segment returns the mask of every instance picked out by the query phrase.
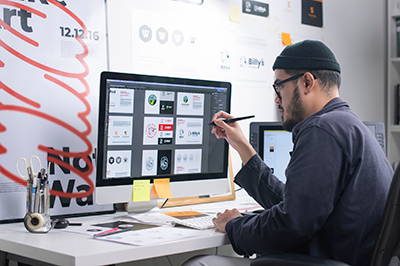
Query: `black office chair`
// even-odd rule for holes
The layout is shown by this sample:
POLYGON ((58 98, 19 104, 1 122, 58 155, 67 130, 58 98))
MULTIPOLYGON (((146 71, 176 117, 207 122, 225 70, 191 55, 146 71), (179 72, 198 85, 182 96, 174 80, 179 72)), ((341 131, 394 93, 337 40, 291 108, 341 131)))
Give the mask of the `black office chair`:
MULTIPOLYGON (((374 250, 369 266, 387 266, 391 263, 392 257, 400 257, 400 164, 395 171, 386 202, 384 211, 382 228, 374 246, 374 250)), ((266 255, 259 257, 252 261, 251 266, 330 266, 349 266, 348 264, 333 260, 318 258, 306 255, 289 253, 266 255)))

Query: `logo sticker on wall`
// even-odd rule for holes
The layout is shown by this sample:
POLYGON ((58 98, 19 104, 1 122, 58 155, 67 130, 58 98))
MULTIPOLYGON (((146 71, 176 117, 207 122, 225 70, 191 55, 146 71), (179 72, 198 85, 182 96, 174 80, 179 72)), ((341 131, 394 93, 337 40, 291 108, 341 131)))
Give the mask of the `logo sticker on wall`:
POLYGON ((269 4, 259 2, 255 1, 247 0, 243 0, 242 3, 242 12, 245 13, 254 15, 258 16, 267 17, 269 16, 269 4))
POLYGON ((157 41, 161 44, 165 44, 168 40, 168 32, 162 27, 158 29, 156 33, 156 37, 157 41))
POLYGON ((304 24, 313 26, 322 27, 323 25, 323 17, 322 4, 322 0, 302 0, 302 24, 304 24))
POLYGON ((184 38, 184 37, 181 31, 179 30, 177 30, 172 33, 173 38, 172 36, 172 39, 173 43, 177 46, 179 46, 183 44, 184 38))
POLYGON ((147 42, 151 40, 152 38, 152 32, 151 28, 146 25, 144 25, 139 28, 139 35, 140 39, 144 41, 145 42, 147 42))

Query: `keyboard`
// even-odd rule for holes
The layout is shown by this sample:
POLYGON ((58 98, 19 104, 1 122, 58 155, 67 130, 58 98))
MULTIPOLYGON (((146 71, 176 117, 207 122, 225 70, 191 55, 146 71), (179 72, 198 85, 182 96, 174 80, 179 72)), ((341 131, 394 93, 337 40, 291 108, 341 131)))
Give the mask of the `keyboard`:
POLYGON ((216 227, 212 221, 212 219, 215 217, 213 216, 208 215, 204 216, 181 220, 177 220, 172 222, 172 225, 175 226, 179 226, 179 225, 188 227, 200 230, 202 230, 214 228, 216 227))

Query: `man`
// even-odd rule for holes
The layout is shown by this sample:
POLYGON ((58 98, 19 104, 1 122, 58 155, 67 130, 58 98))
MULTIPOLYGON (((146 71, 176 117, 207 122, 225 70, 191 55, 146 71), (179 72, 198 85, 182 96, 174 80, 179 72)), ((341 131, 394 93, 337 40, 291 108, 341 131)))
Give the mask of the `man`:
MULTIPOLYGON (((276 78, 273 86, 277 94, 275 100, 278 105, 285 129, 292 132, 294 146, 290 161, 285 173, 287 180, 286 185, 279 181, 250 145, 237 123, 227 124, 217 118, 233 118, 228 114, 220 111, 212 118, 216 125, 212 131, 218 138, 224 138, 239 154, 244 165, 235 178, 235 182, 242 187, 266 210, 258 216, 243 216, 236 210, 228 210, 217 215, 213 222, 221 232, 226 232, 235 251, 241 255, 263 254, 282 252, 304 252, 313 256, 333 259, 345 262, 353 266, 365 265, 369 262, 380 227, 383 211, 392 176, 393 171, 376 139, 350 108, 348 104, 339 98, 340 76, 340 67, 332 51, 323 42, 307 40, 286 47, 276 59, 273 66, 276 78)), ((192 260, 194 266, 196 261, 201 260, 207 265, 212 265, 216 261, 223 258, 215 256, 192 260)), ((250 265, 250 259, 225 258, 232 261, 232 265, 250 265)))

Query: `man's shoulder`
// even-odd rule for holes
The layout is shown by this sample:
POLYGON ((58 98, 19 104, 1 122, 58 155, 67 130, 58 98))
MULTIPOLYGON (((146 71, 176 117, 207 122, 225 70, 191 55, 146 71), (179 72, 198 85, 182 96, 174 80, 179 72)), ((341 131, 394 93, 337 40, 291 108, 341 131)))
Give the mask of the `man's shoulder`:
POLYGON ((320 128, 321 129, 330 131, 338 129, 347 129, 353 126, 358 126, 362 124, 361 120, 349 109, 345 110, 336 110, 329 112, 322 113, 311 116, 304 124, 303 129, 314 127, 320 128))
POLYGON ((356 132, 364 131, 362 122, 357 115, 348 108, 340 108, 327 112, 323 112, 315 114, 303 121, 300 127, 296 129, 296 132, 294 132, 294 139, 296 139, 302 135, 307 132, 313 131, 314 133, 319 132, 323 132, 332 136, 332 137, 340 142, 343 137, 356 132))

